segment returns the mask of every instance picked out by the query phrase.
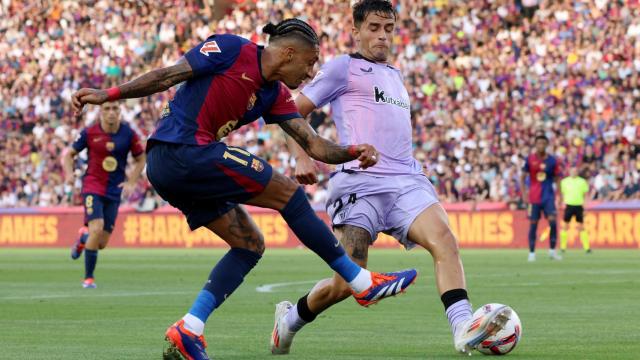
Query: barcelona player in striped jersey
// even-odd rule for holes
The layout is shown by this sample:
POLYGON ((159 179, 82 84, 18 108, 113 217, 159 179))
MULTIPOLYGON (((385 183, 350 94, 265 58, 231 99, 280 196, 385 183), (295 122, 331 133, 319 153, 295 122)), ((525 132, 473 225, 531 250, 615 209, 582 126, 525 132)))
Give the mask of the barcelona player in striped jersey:
POLYGON ((319 40, 313 29, 302 20, 288 19, 278 24, 265 26, 264 32, 270 35, 269 44, 266 48, 232 34, 213 35, 186 53, 183 59, 173 66, 152 71, 130 82, 107 90, 81 89, 71 98, 76 112, 86 103, 100 104, 118 99, 147 96, 179 84, 175 97, 165 110, 147 145, 147 176, 158 193, 171 204, 184 213, 191 228, 207 227, 227 242, 232 248, 214 267, 188 313, 165 331, 168 346, 164 354, 165 359, 208 359, 203 333, 205 323, 212 312, 230 296, 260 259, 264 251, 264 237, 241 204, 248 204, 277 210, 300 240, 320 257, 348 283, 354 297, 359 304, 366 306, 403 291, 415 280, 417 273, 414 269, 383 274, 368 271, 351 260, 325 223, 313 211, 302 189, 292 180, 273 170, 269 163, 241 148, 227 146, 221 140, 230 132, 261 117, 269 124, 277 124, 296 140, 309 155, 324 162, 336 164, 357 160, 363 169, 376 164, 378 154, 373 146, 366 144, 337 145, 318 136, 299 113, 287 87, 296 88, 310 76, 319 54, 319 40))
POLYGON ((546 149, 549 143, 548 138, 544 135, 537 135, 535 139, 535 152, 528 156, 525 162, 521 178, 521 186, 524 202, 528 202, 528 215, 530 222, 530 226, 528 235, 529 247, 529 252, 528 261, 532 262, 536 260, 535 252, 537 225, 543 212, 549 224, 550 230, 550 244, 549 255, 552 260, 561 260, 561 256, 555 250, 557 239, 557 209, 556 202, 560 202, 556 195, 553 186, 555 182, 558 192, 560 189, 561 169, 559 160, 552 155, 548 154, 546 149), (526 189, 525 184, 527 176, 529 177, 529 190, 526 189))
POLYGON ((138 136, 127 123, 121 121, 120 106, 116 103, 105 103, 100 110, 100 120, 88 127, 83 129, 64 156, 63 160, 67 183, 71 183, 73 179, 73 158, 80 152, 87 148, 88 154, 88 166, 82 181, 82 192, 85 215, 85 224, 88 228, 88 232, 82 232, 73 247, 71 257, 76 260, 85 250, 85 278, 83 282, 83 288, 95 288, 94 273, 97 261, 98 251, 106 247, 114 227, 122 193, 126 196, 133 190, 145 164, 145 157, 144 148, 138 136), (127 180, 125 172, 129 152, 134 156, 135 165, 127 180))

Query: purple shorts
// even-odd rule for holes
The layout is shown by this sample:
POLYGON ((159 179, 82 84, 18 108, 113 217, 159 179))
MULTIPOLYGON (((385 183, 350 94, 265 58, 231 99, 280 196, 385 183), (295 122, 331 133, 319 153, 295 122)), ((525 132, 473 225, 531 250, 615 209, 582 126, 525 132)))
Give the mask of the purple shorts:
POLYGON ((353 225, 367 230, 371 234, 371 238, 375 241, 379 232, 389 234, 395 238, 408 249, 417 245, 406 238, 409 228, 418 215, 432 205, 438 203, 437 193, 427 177, 421 174, 414 175, 376 176, 370 174, 338 172, 332 176, 329 182, 329 196, 326 207, 329 216, 334 226, 345 225, 353 225))

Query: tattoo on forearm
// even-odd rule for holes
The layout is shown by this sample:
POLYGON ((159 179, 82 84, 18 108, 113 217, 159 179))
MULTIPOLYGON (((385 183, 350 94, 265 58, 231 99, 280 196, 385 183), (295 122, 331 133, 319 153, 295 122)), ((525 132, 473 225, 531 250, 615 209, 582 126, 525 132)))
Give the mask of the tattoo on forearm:
POLYGON ((279 123, 283 130, 290 136, 312 157, 320 161, 331 164, 341 164, 353 160, 353 156, 349 154, 348 147, 338 145, 319 136, 312 129, 309 124, 298 119, 294 119, 279 123))
POLYGON ((192 76, 192 72, 188 63, 181 63, 176 65, 151 71, 139 77, 120 86, 121 98, 135 98, 147 96, 155 93, 164 91, 175 85, 188 79, 192 76))

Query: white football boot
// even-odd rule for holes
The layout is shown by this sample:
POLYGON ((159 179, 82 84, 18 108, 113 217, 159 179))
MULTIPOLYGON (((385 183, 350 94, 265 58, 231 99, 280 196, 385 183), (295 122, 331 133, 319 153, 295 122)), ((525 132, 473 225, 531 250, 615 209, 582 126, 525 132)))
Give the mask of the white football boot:
POLYGON ((475 316, 459 327, 454 335, 454 345, 456 350, 462 353, 470 355, 473 349, 484 340, 502 329, 507 323, 511 316, 512 310, 510 307, 505 305, 496 308, 487 314, 483 314, 479 316, 475 316))
POLYGON ((288 354, 292 343, 295 332, 290 332, 286 319, 287 312, 293 307, 293 304, 288 301, 282 301, 276 305, 274 326, 270 342, 272 354, 279 355, 288 354))

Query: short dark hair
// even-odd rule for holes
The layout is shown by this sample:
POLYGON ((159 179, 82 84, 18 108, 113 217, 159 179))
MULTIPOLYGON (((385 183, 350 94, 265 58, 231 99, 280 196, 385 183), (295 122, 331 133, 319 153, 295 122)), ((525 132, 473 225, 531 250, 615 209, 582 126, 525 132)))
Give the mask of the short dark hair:
POLYGON ((549 139, 544 135, 543 134, 540 134, 536 135, 535 139, 536 143, 538 140, 543 140, 547 142, 548 143, 549 143, 549 139))
POLYGON ((355 27, 359 27, 365 20, 367 16, 371 13, 376 13, 389 14, 393 16, 394 20, 397 19, 397 13, 393 6, 391 2, 387 0, 361 0, 353 6, 353 18, 355 27))
POLYGON ((305 42, 312 46, 319 46, 319 40, 317 35, 313 28, 306 22, 296 18, 289 18, 291 19, 286 19, 276 25, 270 23, 263 27, 262 31, 265 33, 270 35, 269 41, 277 41, 278 39, 293 38, 304 41, 305 42))

